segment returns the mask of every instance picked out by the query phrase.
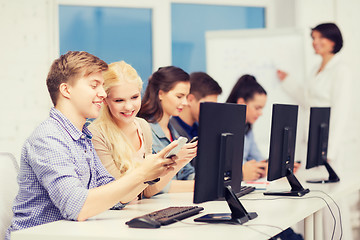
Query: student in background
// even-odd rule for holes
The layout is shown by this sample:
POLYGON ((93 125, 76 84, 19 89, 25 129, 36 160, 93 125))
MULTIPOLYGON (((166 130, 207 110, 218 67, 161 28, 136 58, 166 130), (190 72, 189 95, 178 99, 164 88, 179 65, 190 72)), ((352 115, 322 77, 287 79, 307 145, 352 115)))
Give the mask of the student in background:
POLYGON ((255 141, 252 129, 252 125, 262 114, 262 110, 266 103, 267 97, 267 93, 262 87, 256 80, 254 76, 248 75, 244 75, 239 78, 237 82, 234 86, 226 102, 229 103, 246 104, 246 123, 244 144, 243 165, 243 180, 256 180, 260 178, 265 177, 267 172, 267 162, 263 159, 265 159, 260 152, 255 141))
MULTIPOLYGON (((180 68, 172 66, 168 66, 166 67, 161 67, 149 77, 148 84, 142 101, 142 105, 138 115, 149 122, 152 130, 153 141, 152 148, 153 152, 156 153, 180 136, 171 124, 170 121, 171 116, 178 116, 187 104, 186 96, 189 94, 190 86, 189 75, 180 68)), ((194 180, 194 169, 189 162, 177 173, 175 178, 168 187, 163 191, 193 191, 194 187, 194 181, 175 181, 178 180, 194 180)), ((186 144, 183 149, 192 153, 196 153, 197 149, 197 142, 186 144)), ((183 153, 178 154, 179 159, 184 158, 183 153)), ((191 157, 188 162, 192 159, 191 157)))
MULTIPOLYGON (((265 177, 267 173, 267 169, 268 165, 267 162, 260 152, 255 141, 252 126, 262 114, 262 111, 265 106, 267 99, 267 94, 265 90, 256 80, 254 76, 250 75, 242 75, 233 88, 226 102, 229 103, 246 104, 246 121, 244 145, 243 164, 243 180, 256 180, 265 177)), ((290 227, 273 238, 276 239, 278 237, 283 240, 301 240, 303 239, 300 234, 295 233, 290 227)), ((294 172, 296 172, 300 165, 299 163, 294 163, 294 172)))
POLYGON ((104 211, 114 206, 121 208, 122 204, 132 200, 148 186, 147 182, 169 173, 173 168, 176 159, 166 159, 164 155, 177 145, 176 143, 170 145, 158 154, 154 155, 138 168, 116 181, 105 169, 98 158, 91 142, 92 133, 84 125, 87 118, 93 118, 97 117, 106 94, 103 88, 103 81, 102 71, 107 70, 108 66, 104 61, 86 52, 68 52, 54 61, 50 69, 47 79, 47 86, 54 106, 50 111, 50 117, 39 125, 26 141, 23 147, 20 163, 20 169, 18 177, 19 191, 13 205, 14 217, 5 237, 10 240, 10 232, 63 219, 83 221, 104 211))
POLYGON ((218 95, 222 94, 222 89, 216 81, 207 74, 203 72, 195 72, 190 74, 190 92, 187 96, 188 105, 184 107, 179 116, 173 116, 170 120, 170 122, 180 135, 188 138, 189 140, 198 135, 198 127, 200 108, 200 102, 217 102, 218 95))
MULTIPOLYGON (((152 137, 150 125, 144 119, 136 117, 141 107, 141 95, 142 81, 134 68, 123 61, 111 63, 108 70, 103 72, 104 82, 104 88, 107 95, 99 116, 89 127, 93 135, 92 141, 95 149, 102 163, 111 175, 118 179, 130 172, 135 170, 143 161, 147 161, 147 156, 151 155, 152 151, 152 137)), ((192 158, 197 154, 188 150, 185 154, 185 158, 176 160, 177 165, 174 166, 174 170, 169 172, 156 183, 145 188, 143 192, 145 197, 150 197, 162 190, 174 176, 188 161, 187 159, 192 158)))
MULTIPOLYGON (((252 129, 252 126, 256 121, 262 114, 262 111, 265 106, 267 98, 267 94, 263 87, 257 82, 254 76, 250 75, 242 75, 239 79, 233 88, 226 102, 229 103, 246 104, 246 122, 244 146, 243 162, 243 180, 256 180, 265 177, 267 173, 267 162, 260 152, 255 141, 254 136, 252 129)), ((299 167, 299 163, 294 163, 294 172, 299 167)))

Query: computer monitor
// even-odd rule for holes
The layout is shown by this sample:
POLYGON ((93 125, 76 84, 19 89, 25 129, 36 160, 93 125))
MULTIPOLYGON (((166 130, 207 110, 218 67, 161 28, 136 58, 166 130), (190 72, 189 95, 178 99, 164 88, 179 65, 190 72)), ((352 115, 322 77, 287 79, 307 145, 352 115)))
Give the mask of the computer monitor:
POLYGON ((197 159, 195 163, 195 178, 194 203, 201 203, 207 201, 218 200, 225 197, 232 212, 231 214, 209 215, 196 220, 198 221, 215 222, 233 222, 242 223, 247 221, 256 217, 256 213, 248 213, 235 195, 241 189, 244 136, 246 113, 246 105, 242 105, 229 103, 219 103, 205 102, 200 104, 199 129, 199 133, 197 159))
POLYGON ((291 187, 291 191, 281 192, 264 192, 265 195, 297 196, 302 196, 309 192, 309 189, 304 189, 293 173, 296 136, 297 127, 298 107, 297 105, 273 104, 271 133, 270 142, 270 148, 268 164, 268 174, 267 178, 269 182, 286 176, 291 187))
POLYGON ((332 168, 329 164, 327 160, 328 138, 329 133, 330 111, 330 107, 312 107, 310 110, 310 115, 309 130, 308 141, 307 156, 306 169, 308 169, 322 165, 325 166, 329 174, 329 178, 322 180, 309 180, 306 182, 313 183, 325 183, 338 182, 340 179, 332 168))

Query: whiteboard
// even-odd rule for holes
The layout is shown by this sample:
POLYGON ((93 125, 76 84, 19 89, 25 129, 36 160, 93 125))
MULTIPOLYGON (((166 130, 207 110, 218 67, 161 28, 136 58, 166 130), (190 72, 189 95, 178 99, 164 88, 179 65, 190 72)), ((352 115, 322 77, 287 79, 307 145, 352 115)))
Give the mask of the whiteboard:
MULTIPOLYGON (((277 69, 283 70, 300 80, 304 80, 304 49, 303 34, 299 31, 291 29, 272 30, 266 29, 256 29, 254 30, 210 31, 206 33, 206 55, 207 73, 217 81, 221 85, 223 92, 219 98, 219 102, 225 102, 230 93, 232 88, 240 77, 245 74, 249 74, 254 75, 257 80, 264 88, 268 93, 267 104, 263 110, 263 114, 253 126, 254 133, 257 144, 264 157, 268 158, 270 137, 272 103, 297 104, 282 88, 276 74, 277 69)), ((298 133, 302 123, 298 123, 298 133)))

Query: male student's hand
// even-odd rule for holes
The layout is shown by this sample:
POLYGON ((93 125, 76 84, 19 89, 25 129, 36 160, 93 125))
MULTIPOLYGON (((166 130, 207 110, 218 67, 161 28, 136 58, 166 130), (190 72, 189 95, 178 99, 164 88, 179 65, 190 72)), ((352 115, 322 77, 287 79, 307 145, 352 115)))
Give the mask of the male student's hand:
POLYGON ((294 162, 293 174, 294 173, 296 173, 301 166, 301 163, 299 162, 294 162))
POLYGON ((267 162, 264 161, 258 162, 255 160, 251 160, 246 162, 243 164, 243 180, 246 181, 253 181, 263 177, 266 176, 267 168, 267 162))
POLYGON ((177 156, 174 156, 170 158, 165 157, 167 153, 178 145, 178 141, 174 141, 156 154, 152 154, 147 156, 140 166, 138 167, 139 171, 139 173, 144 175, 145 179, 145 181, 150 181, 165 175, 169 172, 173 170, 176 163, 177 156))
POLYGON ((267 160, 263 160, 258 162, 258 166, 263 169, 265 173, 263 175, 262 174, 260 178, 263 178, 267 176, 268 168, 268 160, 266 159, 267 160))

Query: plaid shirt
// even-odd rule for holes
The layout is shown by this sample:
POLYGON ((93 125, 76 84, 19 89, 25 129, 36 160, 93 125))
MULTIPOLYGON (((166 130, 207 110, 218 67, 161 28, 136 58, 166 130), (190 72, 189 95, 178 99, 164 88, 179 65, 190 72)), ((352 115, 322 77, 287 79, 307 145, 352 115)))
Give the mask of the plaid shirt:
POLYGON ((108 183, 115 180, 106 170, 101 163, 95 151, 91 141, 92 135, 90 131, 84 126, 83 130, 79 131, 62 113, 54 108, 50 109, 50 117, 37 127, 30 137, 26 141, 22 150, 20 165, 20 169, 18 177, 19 191, 14 201, 13 208, 14 216, 10 227, 7 232, 6 239, 10 239, 10 232, 16 230, 27 228, 63 219, 76 220, 79 213, 84 204, 88 194, 89 189, 97 187, 108 183))

